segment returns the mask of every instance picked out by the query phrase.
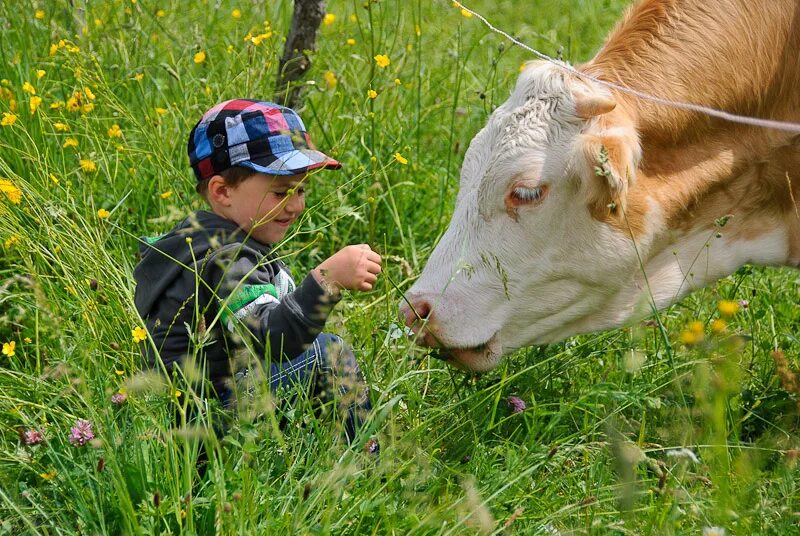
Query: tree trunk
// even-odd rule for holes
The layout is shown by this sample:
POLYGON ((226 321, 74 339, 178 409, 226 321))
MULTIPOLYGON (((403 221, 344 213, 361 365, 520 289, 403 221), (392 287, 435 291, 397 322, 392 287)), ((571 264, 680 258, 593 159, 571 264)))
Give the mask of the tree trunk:
POLYGON ((295 0, 295 7, 291 27, 285 45, 284 54, 280 61, 276 85, 275 101, 291 108, 297 107, 302 101, 303 84, 298 82, 310 68, 311 62, 308 53, 314 51, 317 32, 326 12, 326 0, 295 0))

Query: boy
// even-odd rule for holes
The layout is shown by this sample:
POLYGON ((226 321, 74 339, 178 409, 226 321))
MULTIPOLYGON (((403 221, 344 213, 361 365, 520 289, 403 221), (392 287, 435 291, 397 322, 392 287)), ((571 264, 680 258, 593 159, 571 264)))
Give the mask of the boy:
POLYGON ((142 259, 133 272, 137 283, 134 301, 152 339, 145 344, 148 366, 171 373, 176 365, 186 371, 189 356, 202 356, 198 360, 223 407, 231 408, 236 402, 236 385, 253 373, 252 359, 261 359, 272 393, 300 384, 309 388, 311 396, 330 402, 334 386, 349 404, 343 411, 347 441, 353 440, 363 414, 371 408, 361 372, 350 349, 336 336, 320 333, 331 310, 340 298, 340 289, 370 291, 381 271, 381 257, 366 244, 346 246, 323 262, 296 287, 287 269, 273 250, 305 208, 304 186, 316 170, 341 168, 339 162, 314 149, 302 121, 293 110, 272 103, 237 98, 219 104, 208 110, 190 132, 188 143, 189 160, 198 182, 196 189, 207 201, 211 210, 195 212, 166 235, 146 239, 140 248, 142 259))

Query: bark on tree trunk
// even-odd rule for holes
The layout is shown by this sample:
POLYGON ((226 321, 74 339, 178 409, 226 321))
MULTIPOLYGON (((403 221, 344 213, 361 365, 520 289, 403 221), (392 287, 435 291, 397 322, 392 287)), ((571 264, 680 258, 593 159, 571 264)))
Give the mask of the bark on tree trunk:
POLYGON ((286 42, 283 56, 280 61, 276 85, 275 101, 289 107, 296 108, 302 101, 302 95, 303 85, 298 82, 310 67, 311 60, 306 52, 315 51, 315 43, 317 32, 326 12, 326 0, 294 0, 295 7, 291 27, 286 42))

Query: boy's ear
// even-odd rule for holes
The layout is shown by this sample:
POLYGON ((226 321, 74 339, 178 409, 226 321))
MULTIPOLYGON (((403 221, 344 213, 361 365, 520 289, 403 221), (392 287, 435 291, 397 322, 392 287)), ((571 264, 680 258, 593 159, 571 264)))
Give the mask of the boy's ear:
POLYGON ((207 195, 209 202, 224 206, 230 206, 231 201, 230 198, 230 185, 227 184, 222 176, 218 175, 214 175, 209 180, 207 187, 207 195))

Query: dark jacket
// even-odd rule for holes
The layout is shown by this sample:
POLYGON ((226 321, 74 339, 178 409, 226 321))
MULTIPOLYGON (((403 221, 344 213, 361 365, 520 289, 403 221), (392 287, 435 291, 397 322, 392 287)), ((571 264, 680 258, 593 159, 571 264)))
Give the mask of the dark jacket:
POLYGON ((285 266, 275 255, 272 247, 248 237, 234 222, 207 211, 197 211, 163 236, 145 239, 140 248, 141 260, 133 271, 136 282, 135 304, 158 351, 154 352, 149 340, 143 344, 148 367, 161 369, 161 360, 169 374, 200 346, 198 365, 204 369, 218 395, 227 390, 229 377, 240 367, 230 365, 236 353, 245 347, 244 338, 248 339, 260 358, 268 358, 275 362, 301 354, 319 334, 337 298, 327 294, 310 273, 296 288, 285 266))

